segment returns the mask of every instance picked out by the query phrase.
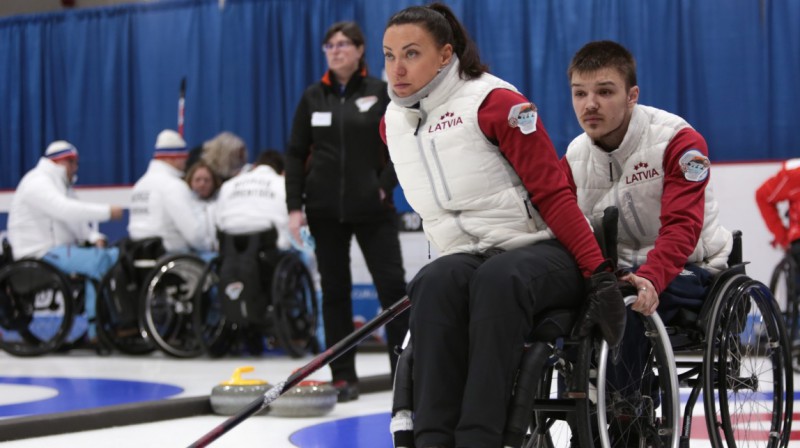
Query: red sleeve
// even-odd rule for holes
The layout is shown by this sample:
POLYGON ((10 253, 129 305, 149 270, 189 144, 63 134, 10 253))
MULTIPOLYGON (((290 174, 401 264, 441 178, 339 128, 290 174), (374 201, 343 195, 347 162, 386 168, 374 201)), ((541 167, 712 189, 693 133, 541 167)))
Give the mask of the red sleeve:
POLYGON ((523 134, 518 128, 509 126, 508 121, 509 112, 514 105, 531 102, 520 94, 504 89, 496 89, 489 94, 479 109, 478 116, 480 128, 489 140, 496 143, 501 151, 520 177, 531 196, 532 202, 548 226, 559 240, 574 256, 585 276, 589 277, 604 260, 590 227, 579 208, 574 194, 570 189, 567 179, 559 165, 557 154, 541 121, 537 116, 536 130, 529 134, 523 134))
POLYGON ((560 166, 564 173, 567 179, 569 187, 573 194, 577 196, 577 189, 572 172, 565 154, 560 161, 560 166))
POLYGON ((789 184, 786 170, 782 169, 776 175, 767 180, 760 186, 756 192, 756 202, 767 227, 774 236, 776 245, 777 244, 781 247, 788 245, 788 230, 784 225, 777 208, 777 204, 782 201, 788 199, 788 190, 789 184))
POLYGON ((683 270, 687 260, 694 251, 699 240, 704 221, 705 203, 705 190, 709 181, 710 173, 701 181, 688 180, 681 168, 680 159, 688 150, 696 150, 708 157, 707 145, 703 137, 696 131, 690 128, 685 128, 677 133, 669 143, 664 154, 664 173, 661 206, 660 227, 654 248, 647 255, 647 261, 638 269, 637 274, 650 280, 659 293, 683 270))
POLYGON ((386 132, 385 115, 381 117, 381 118, 379 126, 379 133, 381 138, 385 145, 388 145, 386 137, 386 132))

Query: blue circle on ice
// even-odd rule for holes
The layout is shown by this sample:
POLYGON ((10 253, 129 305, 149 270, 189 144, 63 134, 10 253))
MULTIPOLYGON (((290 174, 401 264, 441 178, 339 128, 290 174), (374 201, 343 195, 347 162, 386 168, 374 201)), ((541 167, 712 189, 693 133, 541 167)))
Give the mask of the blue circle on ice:
MULTIPOLYGON (((25 397, 24 389, 15 388, 20 397, 16 403, 0 405, 0 417, 6 417, 52 413, 155 400, 167 398, 183 392, 183 388, 168 384, 139 381, 84 378, 40 377, 0 377, 0 384, 7 384, 27 386, 35 386, 31 395, 41 397, 41 388, 49 388, 57 391, 56 395, 38 399, 30 400, 25 397)), ((5 403, 10 401, 7 397, 5 403)))

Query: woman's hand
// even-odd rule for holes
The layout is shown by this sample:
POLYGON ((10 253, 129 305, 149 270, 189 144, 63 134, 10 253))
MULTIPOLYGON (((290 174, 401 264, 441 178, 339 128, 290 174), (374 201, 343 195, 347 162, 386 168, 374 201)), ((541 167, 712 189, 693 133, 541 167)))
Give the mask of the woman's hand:
POLYGON ((303 240, 300 233, 300 229, 306 224, 305 216, 303 212, 298 210, 294 210, 289 212, 289 216, 288 227, 292 238, 302 247, 303 240))

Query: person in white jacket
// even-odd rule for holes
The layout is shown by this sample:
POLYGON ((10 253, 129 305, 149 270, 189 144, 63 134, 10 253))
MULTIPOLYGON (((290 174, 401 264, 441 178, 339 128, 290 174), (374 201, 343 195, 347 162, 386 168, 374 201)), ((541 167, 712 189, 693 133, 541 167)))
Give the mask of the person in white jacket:
POLYGON ((281 154, 271 149, 261 153, 250 171, 238 175, 223 183, 216 203, 216 228, 225 233, 234 235, 259 232, 272 228, 276 229, 278 233, 277 247, 284 250, 290 248, 288 228, 288 214, 285 201, 285 182, 283 176, 283 159, 281 154))
POLYGON ((172 253, 195 252, 203 256, 211 252, 203 230, 202 212, 194 204, 191 190, 183 178, 188 153, 185 141, 177 132, 168 129, 160 132, 157 138, 152 159, 145 174, 136 182, 132 190, 130 214, 128 229, 129 237, 134 241, 146 238, 160 237, 166 251, 172 253))
MULTIPOLYGON (((66 273, 77 273, 87 277, 85 295, 87 315, 90 319, 94 315, 96 293, 90 279, 98 281, 116 262, 118 255, 117 248, 106 248, 106 238, 94 229, 94 223, 122 218, 122 207, 82 201, 76 198, 72 186, 78 170, 78 152, 74 145, 64 140, 51 142, 35 167, 22 178, 13 196, 8 218, 8 236, 15 259, 28 258, 44 259, 66 273)), ((94 328, 90 327, 90 337, 94 337, 94 328)))

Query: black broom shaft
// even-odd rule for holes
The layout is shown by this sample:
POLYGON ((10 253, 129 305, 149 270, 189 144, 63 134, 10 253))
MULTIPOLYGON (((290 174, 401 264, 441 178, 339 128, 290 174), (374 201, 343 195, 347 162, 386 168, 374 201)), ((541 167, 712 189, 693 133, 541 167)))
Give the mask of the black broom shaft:
MULTIPOLYGON (((410 299, 406 296, 367 322, 363 326, 318 355, 307 364, 294 372, 287 380, 280 391, 275 397, 276 398, 299 383, 312 373, 337 358, 357 345, 377 329, 389 322, 409 308, 411 304, 410 299)), ((265 399, 269 391, 264 395, 254 400, 236 414, 226 420, 190 445, 189 448, 203 448, 248 418, 267 406, 273 400, 265 399)))

